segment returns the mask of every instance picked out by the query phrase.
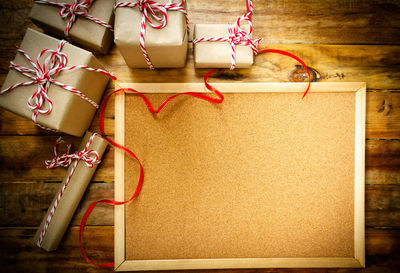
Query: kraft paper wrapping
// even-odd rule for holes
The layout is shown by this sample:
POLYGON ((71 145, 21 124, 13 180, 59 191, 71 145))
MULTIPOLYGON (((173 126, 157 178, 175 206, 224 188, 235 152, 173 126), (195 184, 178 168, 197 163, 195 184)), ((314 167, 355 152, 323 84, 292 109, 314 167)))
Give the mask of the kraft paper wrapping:
MULTIPOLYGON (((109 50, 111 46, 113 38, 112 32, 103 26, 96 23, 81 16, 77 16, 76 20, 71 27, 69 34, 69 39, 82 47, 99 53, 106 54, 109 50)), ((64 32, 67 25, 68 19, 61 18, 59 14, 60 8, 55 6, 44 4, 39 4, 35 3, 32 8, 29 18, 38 26, 49 33, 61 37, 65 37, 64 32)), ((115 1, 111 0, 95 0, 89 9, 88 14, 93 16, 112 25, 114 19, 113 6, 115 1)), ((75 1, 73 0, 59 0, 59 2, 71 4, 75 1)))
MULTIPOLYGON (((153 66, 159 68, 176 68, 185 66, 187 54, 187 43, 188 39, 185 15, 179 11, 167 11, 167 25, 161 29, 153 29, 146 21, 145 46, 153 66)), ((133 68, 146 68, 148 67, 140 47, 140 25, 142 18, 142 14, 138 8, 132 8, 122 7, 115 10, 115 42, 127 65, 133 68)), ((159 3, 166 4, 170 0, 158 0, 159 3)), ((181 0, 174 0, 173 2, 179 3, 181 0)), ((117 2, 123 2, 123 0, 119 0, 117 2)))
MULTIPOLYGON (((48 93, 49 98, 53 101, 53 109, 49 114, 45 115, 38 114, 37 121, 41 125, 79 137, 83 135, 90 125, 96 110, 96 108, 87 101, 72 93, 56 85, 51 84, 48 93)), ((64 84, 74 87, 98 104, 107 85, 109 78, 101 73, 88 71, 83 69, 76 69, 69 71, 63 71, 54 76, 55 79, 64 84)), ((27 102, 29 98, 37 90, 37 85, 30 85, 16 88, 0 96, 0 106, 18 115, 31 119, 32 115, 32 111, 27 107, 27 102)), ((56 50, 60 41, 51 37, 28 28, 25 36, 22 42, 21 47, 34 61, 39 52, 45 49, 52 49, 56 50)), ((67 66, 80 65, 85 65, 94 68, 103 68, 92 53, 67 43, 63 47, 62 52, 66 54, 68 58, 67 66)), ((31 80, 15 70, 10 70, 4 83, 2 89, 4 89, 14 84, 31 80)), ((17 53, 14 63, 31 68, 31 65, 22 54, 17 53)), ((43 107, 48 107, 46 103, 43 107)))
MULTIPOLYGON (((196 68, 230 68, 232 63, 231 58, 232 50, 229 42, 209 42, 205 41, 194 44, 194 62, 196 68)), ((194 39, 198 38, 227 37, 229 36, 227 24, 196 24, 194 31, 194 39)), ((249 46, 238 45, 236 48, 236 68, 246 68, 251 67, 254 61, 253 52, 249 46)), ((248 31, 250 26, 243 24, 242 28, 248 31)))
MULTIPOLYGON (((44 250, 49 251, 56 250, 66 230, 83 195, 96 169, 98 164, 94 164, 93 168, 88 168, 84 161, 80 161, 77 166, 63 194, 51 220, 44 237, 41 246, 44 250)), ((68 169, 60 188, 50 206, 41 224, 34 237, 34 242, 36 244, 52 208, 62 187, 71 171, 72 163, 68 169)), ((89 150, 95 150, 99 155, 100 160, 107 146, 107 141, 99 136, 95 136, 89 147, 89 150)), ((91 132, 87 131, 79 148, 79 151, 83 150, 92 134, 91 132)))

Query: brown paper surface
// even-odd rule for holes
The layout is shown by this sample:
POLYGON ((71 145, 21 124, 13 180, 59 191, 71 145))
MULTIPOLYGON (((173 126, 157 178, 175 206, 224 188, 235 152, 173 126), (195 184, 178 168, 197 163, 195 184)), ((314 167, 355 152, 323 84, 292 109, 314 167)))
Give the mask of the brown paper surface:
MULTIPOLYGON (((230 68, 232 63, 231 58, 232 51, 230 43, 226 42, 199 42, 194 45, 194 60, 196 68, 230 68)), ((196 24, 194 31, 194 38, 212 38, 227 37, 229 36, 227 24, 196 24)), ((254 59, 253 52, 249 46, 238 45, 240 46, 236 46, 236 68, 247 68, 253 65, 254 59)), ((243 24, 242 28, 248 31, 250 26, 243 24)))
MULTIPOLYGON (((103 26, 96 23, 81 16, 77 16, 76 20, 72 26, 69 33, 69 37, 73 42, 84 48, 95 51, 99 53, 106 54, 109 50, 111 46, 113 38, 112 32, 103 26)), ((47 32, 58 36, 59 37, 65 37, 64 33, 68 20, 61 18, 59 14, 60 8, 55 6, 35 3, 33 6, 29 16, 32 21, 47 32)), ((95 0, 91 6, 88 13, 89 14, 112 25, 114 19, 113 6, 115 1, 111 0, 95 0)), ((60 2, 65 3, 72 4, 75 0, 60 0, 60 2)))
MULTIPOLYGON (((249 93, 225 94, 224 104, 216 105, 188 97, 180 97, 157 116, 150 113, 139 96, 126 94, 125 115, 125 145, 132 148, 144 166, 145 176, 142 190, 138 197, 125 206, 126 260, 135 260, 226 258, 303 257, 354 257, 354 201, 355 93, 311 93, 302 101, 300 93, 249 93)), ((126 199, 133 194, 138 179, 138 163, 126 155, 125 160, 125 187, 126 199)), ((159 106, 170 94, 148 94, 150 101, 159 106)))
MULTIPOLYGON (((80 161, 72 177, 61 198, 46 232, 41 246, 44 250, 49 251, 56 250, 66 230, 83 195, 96 169, 98 164, 94 164, 93 168, 89 168, 83 161, 80 161)), ((34 243, 36 244, 42 229, 44 226, 62 186, 65 182, 72 168, 72 163, 67 171, 60 189, 55 196, 41 224, 34 237, 34 243)), ((107 146, 107 141, 97 135, 89 147, 89 148, 98 152, 100 160, 107 146)), ((79 151, 83 150, 92 133, 87 131, 79 147, 79 151)))
MULTIPOLYGON (((178 11, 168 11, 167 16, 167 25, 161 29, 154 29, 146 23, 145 42, 145 46, 151 61, 155 67, 162 68, 184 67, 186 62, 187 50, 187 43, 188 37, 186 29, 186 22, 184 14, 178 11)), ((142 15, 138 8, 117 8, 115 12, 115 42, 127 65, 133 68, 146 68, 148 67, 140 47, 140 26, 142 15)), ((169 0, 156 1, 162 3, 167 3, 169 0)), ((176 0, 173 2, 180 2, 180 0, 176 0)), ((122 0, 116 2, 124 2, 122 0)))
MULTIPOLYGON (((53 110, 47 115, 38 115, 37 122, 45 126, 76 136, 82 136, 89 126, 95 113, 96 109, 93 105, 74 94, 56 85, 52 84, 49 89, 48 94, 53 103, 53 110)), ((54 78, 60 82, 76 88, 98 104, 108 83, 108 77, 100 73, 92 72, 82 69, 75 69, 70 71, 63 71, 57 74, 54 78)), ((31 120, 32 112, 26 105, 29 98, 37 89, 37 85, 31 85, 29 86, 22 86, 0 96, 0 106, 10 111, 27 118, 31 120)), ((28 28, 21 47, 32 59, 36 59, 39 52, 44 49, 57 49, 59 40, 33 30, 28 28)), ((93 68, 103 68, 92 53, 67 43, 64 46, 62 52, 66 54, 68 58, 67 66, 80 65, 86 65, 93 68)), ((15 70, 10 70, 4 83, 2 89, 5 89, 13 84, 31 80, 15 70)), ((31 68, 31 65, 22 54, 17 53, 14 63, 31 68)))

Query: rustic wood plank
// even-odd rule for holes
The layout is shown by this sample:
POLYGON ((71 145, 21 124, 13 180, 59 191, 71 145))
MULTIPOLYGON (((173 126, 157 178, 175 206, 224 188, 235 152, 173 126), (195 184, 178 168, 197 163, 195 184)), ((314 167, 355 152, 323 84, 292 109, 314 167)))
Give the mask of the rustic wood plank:
MULTIPOLYGON (((45 181, 61 181, 66 173, 66 169, 58 168, 49 170, 45 168, 44 161, 53 157, 52 143, 57 139, 57 136, 0 136, 0 174, 0 182, 9 182, 13 181, 20 182, 45 181), (35 160, 30 159, 35 158, 35 160)), ((366 140, 366 184, 400 184, 400 160, 399 156, 400 152, 400 140, 366 140)), ((107 182, 114 181, 114 156, 113 147, 109 146, 105 153, 101 162, 93 178, 93 181, 103 181, 107 182)), ((80 139, 75 137, 64 136, 66 143, 74 143, 75 147, 79 147, 80 139)), ((61 145, 60 152, 64 151, 61 145)), ((134 151, 134 147, 129 147, 134 151)))
MULTIPOLYGON (((27 226, 38 227, 46 213, 54 197, 60 189, 61 183, 52 183, 35 182, 31 183, 0 183, 0 189, 1 193, 0 206, 1 211, 0 218, 0 226, 5 227, 27 226)), ((91 203, 103 199, 114 199, 114 183, 96 183, 92 182, 82 198, 82 201, 78 207, 71 222, 71 225, 79 225, 86 210, 91 203)), ((113 215, 114 207, 106 205, 98 205, 92 214, 88 221, 88 225, 113 225, 113 215)))
MULTIPOLYGON (((370 139, 400 139, 400 93, 382 92, 367 92, 367 107, 366 130, 366 137, 370 139)), ((58 134, 52 133, 39 128, 33 124, 31 120, 25 119, 3 109, 0 109, 0 136, 25 135, 60 135, 58 134)), ((114 132, 114 98, 112 97, 107 107, 105 115, 105 127, 106 133, 112 135, 114 132)), ((90 130, 95 131, 99 131, 98 112, 93 120, 90 130)), ((114 91, 111 89, 105 93, 105 96, 114 91)))
POLYGON ((400 141, 396 140, 397 141, 368 140, 366 143, 366 184, 400 184, 400 141))
MULTIPOLYGON (((52 200, 58 191, 61 183, 45 183, 41 182, 25 183, 0 183, 0 190, 1 194, 0 205, 1 212, 0 217, 0 226, 4 227, 11 226, 39 226, 52 200)), ((366 185, 366 226, 371 227, 400 227, 400 185, 366 185)), ((72 225, 79 225, 82 218, 86 210, 91 203, 103 199, 114 199, 114 183, 94 183, 92 182, 89 187, 78 208, 72 221, 72 225)), ((100 205, 96 207, 88 221, 88 225, 113 225, 114 221, 114 207, 105 205, 100 205)))
MULTIPOLYGON (((102 272, 111 272, 113 269, 102 269, 94 267, 85 262, 80 253, 78 242, 78 227, 73 227, 69 229, 58 250, 48 253, 40 249, 33 244, 32 239, 36 230, 29 228, 8 228, 2 229, 0 236, 0 255, 4 258, 3 269, 7 272, 102 272)), ((366 272, 371 273, 392 272, 396 272, 400 265, 400 231, 393 230, 366 229, 366 254, 367 268, 363 270, 357 269, 282 269, 278 270, 274 269, 244 269, 239 271, 243 273, 274 273, 278 272, 287 273, 297 273, 304 272, 317 273, 328 272, 332 273, 347 272, 366 272)), ((86 227, 83 240, 86 252, 95 262, 102 263, 113 261, 113 246, 114 242, 113 231, 113 227, 86 227)), ((203 270, 201 272, 214 273, 222 272, 229 273, 239 272, 236 270, 203 270)), ((183 271, 167 271, 173 273, 179 273, 183 271)))
MULTIPOLYGON (((400 20, 398 12, 400 5, 397 1, 374 1, 362 0, 342 1, 338 0, 332 1, 320 1, 316 4, 313 0, 302 1, 300 5, 296 0, 284 0, 276 1, 260 0, 255 2, 255 12, 253 18, 256 37, 264 37, 266 42, 320 43, 361 43, 366 44, 399 43, 400 31, 398 27, 400 20)), ((192 0, 187 2, 191 25, 198 23, 223 23, 234 22, 239 16, 245 12, 245 1, 230 0, 221 2, 217 1, 210 2, 205 5, 201 0, 192 0)), ((16 1, 3 1, 0 5, 3 15, 10 14, 23 10, 22 20, 15 19, 11 23, 9 18, 0 17, 0 25, 8 26, 8 33, 23 33, 19 26, 29 25, 26 21, 32 2, 28 0, 20 0, 16 1)), ((5 26, 0 33, 7 32, 5 26)))
MULTIPOLYGON (((348 81, 367 82, 368 91, 399 91, 400 68, 399 70, 400 57, 398 54, 400 46, 354 45, 316 45, 294 44, 262 44, 259 49, 273 48, 288 51, 302 58, 305 63, 316 71, 316 81, 348 81)), ((296 67, 298 63, 294 60, 285 56, 270 53, 258 55, 255 59, 255 63, 251 69, 221 70, 211 77, 210 82, 285 82, 295 79, 306 80, 304 72, 296 67)), ((99 59, 107 69, 115 73, 120 82, 202 82, 204 76, 208 69, 194 69, 192 49, 189 50, 188 61, 185 68, 179 69, 160 69, 153 71, 146 69, 134 69, 128 68, 118 50, 114 47, 108 56, 99 56, 99 59)), ((0 73, 6 73, 11 56, 7 61, 0 73)))
MULTIPOLYGON (((61 181, 67 172, 65 168, 46 169, 44 161, 54 157, 53 150, 53 144, 57 137, 49 136, 34 137, 30 136, 21 136, 19 137, 4 137, 0 138, 0 172, 2 173, 0 181, 4 181, 5 177, 9 177, 11 181, 61 181)), ((95 181, 113 181, 113 153, 106 150, 105 155, 98 167, 93 179, 95 181)), ((80 138, 69 136, 65 136, 65 143, 73 143, 75 147, 79 147, 81 140, 80 138)), ((65 146, 60 146, 59 151, 61 153, 65 152, 65 146)), ((110 147, 106 149, 112 150, 114 148, 110 147)))
MULTIPOLYGON (((317 81, 348 81, 367 82, 368 90, 380 90, 387 91, 400 90, 398 83, 400 76, 399 57, 400 46, 354 45, 324 45, 316 44, 312 45, 300 44, 261 44, 260 49, 273 48, 288 51, 298 56, 309 66, 317 71, 317 81)), ((296 68, 297 62, 291 58, 277 54, 270 53, 258 55, 255 59, 255 63, 251 69, 236 69, 232 71, 228 69, 222 70, 211 78, 210 82, 231 82, 235 81, 244 82, 286 82, 296 78, 306 80, 305 75, 299 78, 299 69, 296 68)), ((109 55, 100 58, 101 62, 116 75, 119 81, 124 82, 201 82, 208 69, 194 69, 192 47, 189 48, 187 67, 180 69, 160 69, 153 71, 146 69, 132 69, 128 68, 119 52, 114 48, 109 55)))
MULTIPOLYGON (((394 11, 400 10, 400 3, 396 1, 371 1, 365 0, 339 1, 318 1, 308 0, 304 1, 288 0, 271 1, 265 0, 254 1, 255 12, 253 17, 255 37, 264 37, 265 42, 324 43, 348 43, 367 44, 398 43, 400 31, 398 27, 400 20, 399 14, 394 11)), ((190 18, 193 23, 224 23, 233 22, 244 12, 243 1, 212 1, 205 5, 200 1, 190 0, 188 4, 190 18)))

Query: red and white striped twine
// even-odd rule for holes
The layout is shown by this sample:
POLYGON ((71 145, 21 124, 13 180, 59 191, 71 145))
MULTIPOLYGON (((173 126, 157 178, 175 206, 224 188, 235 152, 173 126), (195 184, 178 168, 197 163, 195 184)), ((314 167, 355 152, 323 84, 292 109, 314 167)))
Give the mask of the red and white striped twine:
POLYGON ((82 151, 71 153, 71 145, 67 145, 67 153, 59 156, 57 152, 59 144, 63 142, 61 137, 55 141, 54 146, 54 155, 55 157, 51 160, 46 160, 45 163, 47 168, 55 168, 59 166, 66 167, 70 166, 73 160, 74 160, 71 170, 60 191, 58 195, 42 229, 39 237, 36 244, 40 247, 50 223, 54 215, 56 209, 71 179, 71 178, 75 171, 78 164, 81 160, 90 168, 91 168, 96 164, 100 163, 99 154, 94 150, 89 150, 89 147, 93 141, 94 137, 99 135, 95 133, 92 134, 87 143, 82 151))
POLYGON ((50 84, 55 84, 87 101, 96 108, 99 108, 98 104, 89 98, 80 91, 75 88, 57 81, 53 77, 60 73, 58 72, 76 69, 84 69, 90 71, 101 73, 110 77, 115 80, 115 76, 110 72, 101 69, 97 69, 82 65, 77 65, 69 67, 66 66, 68 59, 65 53, 60 52, 67 41, 63 40, 58 45, 57 50, 47 49, 42 50, 37 56, 36 60, 32 60, 28 54, 21 48, 17 48, 17 51, 25 56, 33 68, 24 67, 20 65, 16 64, 12 61, 10 63, 10 69, 13 69, 32 80, 14 84, 7 88, 0 91, 0 95, 4 94, 18 87, 38 84, 37 90, 33 94, 28 100, 27 105, 33 113, 32 116, 32 121, 38 126, 44 129, 55 131, 54 129, 45 127, 37 123, 37 116, 41 114, 45 115, 50 113, 53 108, 53 103, 48 94, 50 84), (45 57, 44 62, 40 63, 41 57, 45 57), (48 54, 47 58, 44 54, 48 54))
POLYGON ((113 31, 113 27, 105 21, 99 19, 88 14, 88 11, 91 5, 95 0, 81 0, 79 3, 79 0, 74 0, 74 3, 71 4, 46 0, 34 0, 35 3, 51 5, 56 6, 61 8, 59 14, 63 18, 67 18, 68 20, 66 28, 64 31, 65 36, 67 37, 69 36, 69 32, 71 28, 77 17, 77 16, 81 16, 96 23, 105 27, 111 31, 113 31))
POLYGON ((231 65, 230 69, 235 69, 237 60, 236 57, 236 45, 250 46, 254 54, 257 55, 258 53, 258 45, 262 38, 256 39, 251 39, 250 36, 253 30, 251 18, 254 9, 252 0, 246 0, 247 8, 247 12, 243 15, 238 18, 234 25, 230 23, 227 25, 228 29, 229 37, 221 37, 197 38, 193 40, 193 44, 201 42, 228 42, 231 46, 231 65), (247 32, 242 29, 240 25, 243 20, 249 24, 249 31, 247 32))
POLYGON ((181 12, 185 15, 187 27, 189 26, 189 21, 187 12, 185 8, 184 9, 185 0, 183 0, 179 3, 175 3, 161 4, 155 1, 149 0, 139 0, 134 2, 120 2, 114 5, 114 10, 121 7, 138 8, 142 13, 142 17, 140 27, 140 47, 147 64, 150 69, 154 69, 154 67, 147 52, 145 45, 146 22, 152 27, 156 29, 164 28, 167 24, 167 11, 177 11, 181 12))

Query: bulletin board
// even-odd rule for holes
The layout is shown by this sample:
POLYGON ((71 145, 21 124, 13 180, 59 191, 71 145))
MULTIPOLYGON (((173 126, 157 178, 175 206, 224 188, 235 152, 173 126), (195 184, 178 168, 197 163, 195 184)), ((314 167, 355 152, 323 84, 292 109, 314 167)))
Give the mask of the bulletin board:
MULTIPOLYGON (((300 83, 224 83, 212 84, 226 96, 223 104, 215 104, 187 96, 178 97, 157 115, 150 113, 139 96, 128 93, 117 95, 115 103, 115 140, 134 151, 144 166, 144 184, 138 197, 126 205, 115 207, 115 267, 116 271, 237 268, 344 267, 365 267, 364 224, 365 117, 366 91, 365 83, 313 83, 307 97, 300 99, 307 85, 300 83)), ((115 155, 115 200, 128 199, 136 189, 140 168, 136 161, 117 149, 115 155)), ((203 83, 173 83, 157 84, 119 83, 121 88, 133 88, 146 94, 151 102, 157 106, 172 94, 190 91, 207 93, 203 83)))

